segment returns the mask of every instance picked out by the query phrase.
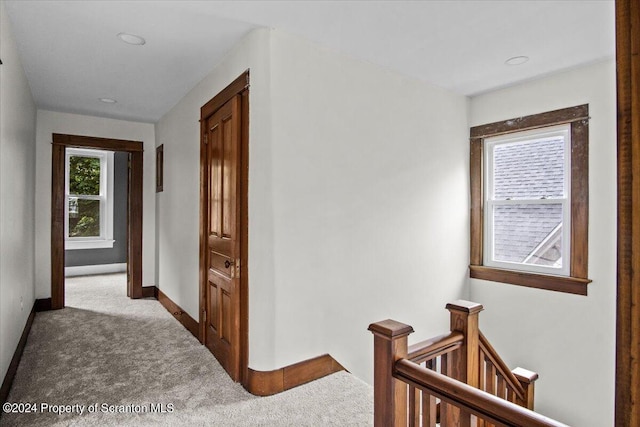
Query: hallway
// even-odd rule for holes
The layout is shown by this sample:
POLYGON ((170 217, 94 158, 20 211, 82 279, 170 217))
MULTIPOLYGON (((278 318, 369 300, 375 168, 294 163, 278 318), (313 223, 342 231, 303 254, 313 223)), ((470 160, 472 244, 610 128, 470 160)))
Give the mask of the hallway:
POLYGON ((134 425, 299 426, 309 425, 364 426, 372 424, 372 388, 351 375, 342 372, 271 397, 259 398, 247 393, 238 383, 233 383, 211 354, 154 299, 131 300, 126 297, 125 274, 100 275, 66 279, 67 309, 37 313, 7 402, 36 403, 37 413, 2 414, 0 426, 134 425), (75 405, 71 414, 55 414, 55 405, 75 405), (97 404, 97 411, 89 414, 89 406, 97 404), (51 409, 43 408, 42 403, 51 405, 51 409))

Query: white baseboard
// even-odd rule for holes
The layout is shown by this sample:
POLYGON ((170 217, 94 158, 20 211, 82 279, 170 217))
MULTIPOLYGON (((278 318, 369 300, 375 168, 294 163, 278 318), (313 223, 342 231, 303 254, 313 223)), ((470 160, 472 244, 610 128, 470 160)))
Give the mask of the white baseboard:
POLYGON ((91 265, 81 266, 65 267, 65 277, 69 277, 87 275, 106 274, 111 273, 126 272, 127 268, 127 263, 115 263, 113 264, 91 265))

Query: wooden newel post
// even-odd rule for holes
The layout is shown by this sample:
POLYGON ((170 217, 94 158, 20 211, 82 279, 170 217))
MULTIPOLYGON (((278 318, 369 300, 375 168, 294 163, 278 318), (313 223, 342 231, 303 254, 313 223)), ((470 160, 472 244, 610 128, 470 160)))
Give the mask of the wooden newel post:
POLYGON ((408 347, 407 336, 414 331, 411 326, 392 320, 384 320, 370 325, 368 329, 374 334, 374 427, 407 427, 407 385, 393 377, 394 365, 398 359, 406 357, 408 347))
POLYGON ((538 378, 538 374, 534 372, 519 367, 512 370, 512 372, 524 389, 525 391, 525 398, 521 405, 527 408, 527 409, 534 410, 534 397, 535 382, 538 378))
POLYGON ((450 376, 471 386, 478 388, 479 384, 479 331, 478 314, 483 310, 483 306, 480 304, 462 300, 458 300, 446 305, 446 309, 450 311, 450 331, 455 331, 462 332, 464 336, 464 342, 459 352, 454 352, 452 359, 450 376))
MULTIPOLYGON (((447 361, 447 375, 476 388, 479 387, 480 360, 479 339, 479 327, 478 316, 484 307, 480 304, 463 300, 458 300, 446 305, 446 309, 450 311, 450 330, 461 332, 464 336, 462 347, 457 351, 452 352, 447 361)), ((445 425, 466 427, 470 425, 470 414, 444 404, 444 417, 446 421, 445 425)))

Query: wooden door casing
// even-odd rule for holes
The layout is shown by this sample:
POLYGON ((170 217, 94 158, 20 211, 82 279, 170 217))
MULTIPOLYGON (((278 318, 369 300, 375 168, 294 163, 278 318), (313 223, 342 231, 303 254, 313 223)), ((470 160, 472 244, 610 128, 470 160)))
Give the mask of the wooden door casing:
POLYGON ((65 280, 64 275, 65 253, 64 211, 65 195, 65 151, 67 147, 84 148, 90 148, 113 151, 129 152, 130 157, 130 164, 128 190, 127 259, 127 296, 131 298, 142 298, 144 293, 142 283, 142 252, 143 206, 142 202, 143 196, 143 142, 86 136, 61 134, 54 134, 52 136, 52 189, 51 224, 51 309, 61 309, 65 307, 65 280))
POLYGON ((616 0, 616 21, 617 105, 618 171, 617 278, 617 311, 615 427, 628 427, 640 425, 640 344, 640 239, 640 181, 638 172, 640 168, 640 54, 640 4, 635 0, 616 0))

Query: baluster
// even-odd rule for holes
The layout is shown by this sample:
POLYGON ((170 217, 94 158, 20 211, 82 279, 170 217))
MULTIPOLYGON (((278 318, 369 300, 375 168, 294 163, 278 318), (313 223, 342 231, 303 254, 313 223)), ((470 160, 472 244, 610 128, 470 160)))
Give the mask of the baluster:
MULTIPOLYGON (((485 372, 484 391, 492 395, 496 395, 496 388, 495 384, 496 378, 496 371, 495 367, 491 362, 488 357, 484 356, 485 372)), ((487 421, 483 420, 481 421, 484 424, 478 424, 486 427, 496 427, 487 421)))
POLYGON ((435 370, 435 367, 434 367, 437 362, 433 359, 428 359, 430 360, 425 361, 425 367, 426 369, 435 370))
MULTIPOLYGON (((436 427, 437 424, 440 423, 439 404, 435 397, 423 391, 422 396, 422 427, 436 427)), ((439 355, 438 357, 425 361, 425 367, 436 372, 441 372, 441 365, 441 359, 439 355)))
POLYGON ((496 377, 496 371, 495 367, 488 358, 485 358, 486 366, 487 366, 486 371, 486 382, 485 387, 486 387, 485 391, 491 394, 496 395, 496 389, 495 385, 496 377))
POLYGON ((421 391, 412 386, 409 386, 408 393, 408 398, 409 412, 408 417, 409 423, 409 427, 420 427, 420 396, 422 393, 421 391))
POLYGON ((484 424, 481 424, 485 427, 496 427, 495 425, 485 420, 478 420, 480 421, 484 424))
MULTIPOLYGON (((454 427, 458 425, 458 418, 456 412, 456 408, 442 401, 440 403, 440 427, 454 427)), ((440 356, 440 373, 447 376, 451 376, 451 371, 449 361, 449 354, 444 354, 440 356)))
POLYGON ((423 391, 422 396, 422 427, 435 427, 437 423, 437 405, 435 397, 423 391))
POLYGON ((478 388, 481 390, 485 390, 486 392, 486 365, 484 352, 480 349, 479 356, 479 381, 478 388))
POLYGON ((496 390, 497 394, 496 395, 502 399, 509 400, 509 395, 511 391, 508 387, 506 381, 502 375, 498 373, 497 376, 497 383, 496 390))
POLYGON ((506 383, 503 376, 502 375, 498 373, 497 376, 497 385, 496 396, 497 396, 503 399, 506 399, 506 392, 505 394, 506 388, 506 383))
MULTIPOLYGON (((486 365, 484 352, 480 348, 479 355, 479 390, 486 390, 486 365)), ((474 416, 475 420, 475 425, 478 427, 486 427, 485 421, 482 419, 474 416)))

